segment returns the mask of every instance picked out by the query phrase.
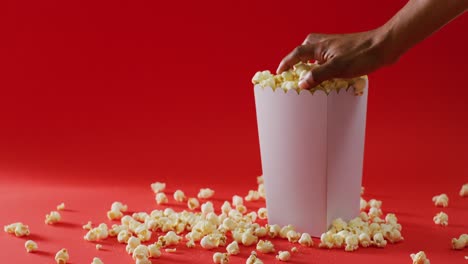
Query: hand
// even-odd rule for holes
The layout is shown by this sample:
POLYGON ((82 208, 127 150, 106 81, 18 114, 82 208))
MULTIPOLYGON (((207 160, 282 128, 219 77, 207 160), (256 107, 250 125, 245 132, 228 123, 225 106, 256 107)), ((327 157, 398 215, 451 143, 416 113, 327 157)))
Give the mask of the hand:
POLYGON ((385 65, 390 64, 396 61, 398 57, 390 50, 384 29, 350 34, 336 34, 332 35, 324 34, 309 34, 303 43, 297 47, 282 60, 277 70, 277 74, 289 69, 299 62, 306 62, 313 59, 317 61, 319 66, 313 68, 303 79, 299 81, 299 87, 303 89, 310 89, 324 81, 334 78, 352 78, 367 74, 385 65))

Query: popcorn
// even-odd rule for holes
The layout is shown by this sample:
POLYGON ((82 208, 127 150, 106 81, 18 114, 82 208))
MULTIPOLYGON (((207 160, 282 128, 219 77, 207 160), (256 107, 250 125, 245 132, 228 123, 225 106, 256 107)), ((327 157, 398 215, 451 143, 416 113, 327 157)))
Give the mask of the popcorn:
POLYGON ((299 250, 295 247, 292 247, 291 249, 291 253, 297 253, 298 251, 299 250))
POLYGON ((378 247, 382 247, 380 248, 386 247, 387 243, 387 242, 384 238, 382 234, 382 233, 379 232, 377 233, 373 236, 373 245, 374 245, 378 247))
POLYGON ((116 201, 117 202, 113 202, 111 206, 111 210, 113 211, 117 211, 126 212, 128 208, 128 206, 123 204, 123 203, 116 201))
POLYGON ((265 208, 261 208, 257 211, 259 212, 257 213, 259 218, 262 219, 267 219, 268 215, 267 214, 267 209, 265 208))
POLYGON ((243 198, 237 195, 236 195, 232 197, 232 204, 235 208, 236 207, 240 205, 243 205, 243 198))
POLYGON ((240 212, 241 214, 245 214, 247 211, 247 210, 246 206, 242 205, 237 205, 236 208, 236 210, 240 212))
POLYGON ((310 235, 311 234, 306 233, 302 233, 302 234, 298 242, 300 242, 298 243, 304 246, 309 247, 313 246, 313 244, 314 244, 312 239, 310 235))
POLYGON ((467 183, 463 185, 459 193, 460 196, 463 197, 467 197, 468 195, 468 183, 467 183))
POLYGON ((208 202, 205 203, 201 205, 201 209, 202 213, 206 215, 207 214, 213 212, 214 212, 214 210, 213 203, 208 201, 208 202))
POLYGON ((132 236, 130 232, 126 230, 123 230, 119 232, 117 236, 117 239, 119 243, 128 243, 128 241, 132 236))
POLYGON ((332 229, 336 231, 337 232, 338 232, 346 228, 347 227, 347 223, 343 220, 340 218, 338 218, 332 221, 332 229))
POLYGON ((194 248, 195 247, 195 243, 193 239, 190 239, 186 244, 187 248, 194 248))
POLYGON ((228 264, 229 262, 229 258, 228 254, 224 253, 216 252, 213 255, 213 262, 219 264, 228 264))
POLYGON ((232 208, 229 202, 227 201, 225 201, 221 207, 221 209, 222 213, 227 214, 228 214, 231 209, 232 211, 232 208))
POLYGON ((274 246, 271 241, 265 240, 259 240, 256 246, 257 251, 258 251, 265 254, 275 252, 275 250, 274 246))
POLYGON ((48 214, 46 214, 45 221, 46 224, 53 224, 57 223, 61 220, 61 216, 59 212, 56 211, 52 211, 48 214))
POLYGON ((102 260, 100 258, 94 257, 92 263, 90 264, 104 264, 102 260))
POLYGON ((291 256, 291 255, 289 251, 279 251, 277 257, 276 255, 276 259, 278 259, 278 260, 286 262, 290 260, 291 256))
POLYGON ((259 194, 260 197, 264 199, 266 198, 266 194, 265 187, 263 183, 262 183, 258 185, 258 190, 257 190, 259 194))
POLYGON ((301 234, 293 230, 289 230, 291 231, 288 231, 286 236, 289 242, 294 243, 298 241, 301 237, 301 234))
POLYGON ((174 253, 178 250, 175 248, 168 248, 164 250, 166 251, 164 252, 170 253, 174 253))
POLYGON ((159 258, 161 255, 160 247, 158 245, 154 244, 151 244, 146 247, 148 247, 149 257, 152 258, 159 258))
POLYGON ((134 249, 140 245, 141 243, 140 239, 136 237, 132 236, 128 239, 126 249, 126 252, 129 254, 133 254, 134 249))
POLYGON ((118 220, 122 218, 123 217, 123 213, 121 211, 115 210, 111 210, 107 212, 107 216, 109 220, 118 220))
POLYGON ((376 207, 371 207, 369 210, 368 214, 370 218, 379 217, 383 215, 383 213, 381 209, 376 207))
POLYGON ((214 238, 214 237, 207 235, 203 237, 200 242, 201 247, 207 249, 212 249, 217 247, 216 242, 214 238))
POLYGON ((361 197, 360 200, 360 210, 362 211, 367 209, 368 205, 367 201, 365 200, 361 197))
POLYGON ((328 232, 322 234, 320 239, 321 241, 321 243, 319 245, 320 248, 327 248, 332 249, 335 243, 335 242, 332 235, 328 232))
POLYGON ((69 260, 69 254, 67 249, 63 248, 57 252, 55 256, 55 260, 57 264, 66 264, 69 260))
POLYGON ((32 240, 27 240, 25 243, 25 247, 27 252, 29 253, 34 252, 38 250, 38 246, 37 243, 32 240))
POLYGON ((430 262, 427 258, 424 251, 420 251, 416 254, 411 254, 410 256, 413 262, 413 264, 430 264, 430 262))
POLYGON ((359 244, 363 247, 369 247, 372 243, 371 239, 370 238, 369 234, 362 232, 364 233, 359 234, 358 238, 359 240, 359 244))
POLYGON ((264 176, 262 175, 260 176, 258 176, 257 179, 257 184, 259 185, 264 183, 264 176))
POLYGON ((435 224, 443 226, 447 226, 448 224, 448 216, 447 214, 443 212, 439 212, 436 216, 433 217, 433 220, 435 224))
POLYGON ((199 201, 195 198, 189 198, 187 204, 189 209, 192 210, 193 210, 199 207, 200 205, 199 201))
POLYGON ((139 259, 148 259, 150 255, 149 250, 147 246, 139 244, 133 251, 132 256, 132 257, 134 260, 139 259))
POLYGON ((175 232, 171 231, 169 231, 163 238, 165 242, 164 246, 168 246, 177 245, 182 238, 183 237, 178 236, 175 232))
POLYGON ((268 231, 266 227, 260 227, 255 229, 254 234, 255 235, 260 238, 267 236, 268 232, 268 231))
POLYGON ((263 264, 263 263, 257 256, 256 252, 254 251, 252 251, 249 257, 246 262, 246 264, 263 264))
MULTIPOLYGON (((273 75, 268 71, 260 71, 255 74, 252 79, 252 83, 256 85, 258 84, 263 87, 270 87, 274 89, 278 87, 286 91, 292 89, 299 91, 298 85, 297 84, 299 80, 304 78, 313 67, 317 67, 317 64, 300 62, 292 68, 277 75, 273 75)), ((328 93, 332 90, 338 90, 344 88, 353 87, 355 95, 362 95, 366 82, 366 75, 361 77, 348 79, 334 79, 322 82, 321 84, 311 90, 311 91, 322 90, 328 93)))
POLYGON ((151 189, 152 189, 154 193, 158 193, 164 191, 166 187, 166 183, 156 182, 151 184, 151 189))
POLYGON ((85 230, 91 230, 92 228, 92 222, 90 221, 88 221, 87 224, 86 224, 81 227, 85 230))
POLYGON ((363 186, 361 186, 361 190, 360 194, 363 195, 365 191, 365 187, 363 186))
POLYGON ((174 200, 178 202, 184 202, 186 198, 184 192, 180 190, 176 190, 173 195, 174 200))
POLYGON ((287 238, 287 236, 288 232, 295 229, 294 227, 295 226, 289 225, 282 227, 279 233, 280 237, 283 238, 287 238))
POLYGON ((213 190, 209 188, 201 188, 197 196, 200 199, 207 199, 211 198, 214 194, 215 193, 214 190, 213 190))
POLYGON ((96 244, 96 250, 101 250, 103 246, 100 244, 96 244))
POLYGON ((258 242, 258 237, 253 234, 252 233, 252 232, 247 231, 242 234, 242 239, 241 241, 244 246, 249 246, 254 244, 258 242))
POLYGON ((152 262, 148 259, 137 259, 135 263, 138 264, 152 264, 152 262))
POLYGON ((65 209, 65 204, 62 202, 61 204, 57 205, 57 210, 59 210, 60 211, 65 209))
POLYGON ((230 255, 238 255, 240 252, 239 246, 237 242, 238 241, 233 241, 233 242, 229 244, 226 248, 227 253, 230 255))
POLYGON ((223 222, 222 225, 226 230, 230 231, 234 230, 237 226, 237 224, 234 220, 230 218, 226 218, 223 222))
POLYGON ((164 192, 158 192, 156 195, 155 199, 158 205, 164 204, 168 203, 168 199, 164 192))
POLYGON ((253 190, 249 190, 248 194, 245 198, 245 201, 256 201, 260 199, 260 195, 258 191, 253 190))
POLYGON ((28 225, 24 225, 24 224, 20 222, 15 222, 17 223, 14 223, 4 226, 4 231, 10 234, 13 234, 18 237, 26 236, 30 235, 30 231, 28 225))
POLYGON ((370 199, 368 203, 370 207, 378 208, 380 209, 382 205, 382 201, 381 201, 374 199, 370 199))
POLYGON ((280 226, 275 224, 276 225, 267 225, 268 233, 268 234, 270 238, 274 238, 279 235, 281 230, 280 226))
POLYGON ((447 207, 448 205, 449 199, 447 195, 445 194, 441 194, 433 197, 432 200, 435 204, 435 206, 440 207, 447 207))
POLYGON ((345 239, 346 247, 345 246, 345 251, 354 251, 358 249, 359 245, 359 239, 357 235, 352 234, 352 235, 347 236, 345 239))
POLYGON ((453 238, 451 242, 452 244, 452 249, 459 250, 461 250, 468 246, 468 234, 463 234, 457 239, 458 238, 453 238))

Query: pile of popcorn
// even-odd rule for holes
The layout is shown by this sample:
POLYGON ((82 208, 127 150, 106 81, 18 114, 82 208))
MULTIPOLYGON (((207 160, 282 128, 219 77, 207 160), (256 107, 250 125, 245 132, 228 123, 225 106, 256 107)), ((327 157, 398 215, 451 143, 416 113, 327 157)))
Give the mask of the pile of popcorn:
MULTIPOLYGON (((313 67, 317 67, 319 64, 311 63, 304 63, 300 62, 291 69, 276 75, 267 70, 257 72, 253 77, 251 82, 255 85, 259 85, 263 87, 271 87, 274 91, 276 88, 280 88, 285 91, 292 90, 300 91, 298 83, 313 67)), ((356 77, 358 78, 344 79, 338 78, 325 81, 315 87, 310 89, 311 93, 321 89, 327 94, 334 90, 347 89, 351 87, 354 89, 354 94, 358 96, 363 94, 367 77, 368 76, 356 77)))
MULTIPOLYGON (((131 215, 127 214, 128 206, 118 201, 112 203, 107 215, 109 219, 121 222, 110 226, 102 222, 94 227, 91 221, 82 226, 86 233, 83 238, 87 241, 97 242, 112 238, 125 245, 125 250, 136 264, 150 264, 152 259, 160 258, 164 253, 176 253, 176 246, 183 244, 188 248, 194 248, 197 244, 203 249, 215 251, 212 258, 214 263, 228 264, 231 256, 240 254, 241 246, 255 246, 256 251, 252 251, 246 260, 246 264, 262 264, 263 262, 257 252, 264 254, 275 254, 278 261, 290 261, 298 250, 296 244, 305 247, 314 247, 314 242, 308 233, 300 233, 291 225, 281 226, 274 224, 260 225, 256 219, 267 219, 268 213, 266 207, 255 211, 249 211, 243 201, 254 201, 266 198, 262 175, 257 180, 258 185, 256 190, 250 190, 245 197, 234 195, 231 201, 225 201, 221 207, 220 214, 216 214, 213 203, 207 200, 214 196, 215 191, 209 188, 202 188, 196 197, 186 197, 182 190, 174 191, 173 197, 176 202, 187 203, 188 210, 177 212, 170 208, 145 212, 136 212, 131 215), (277 251, 273 242, 276 237, 287 240, 294 246, 289 250, 281 250, 277 251), (161 232, 154 243, 148 242, 161 232)), ((359 216, 347 222, 339 218, 333 221, 328 231, 321 235, 318 247, 327 249, 338 248, 349 252, 355 251, 360 247, 386 247, 387 243, 396 243, 404 240, 401 234, 402 227, 395 214, 389 213, 384 216, 382 209, 382 201, 374 199, 366 200, 361 197, 361 212, 359 216)), ((20 222, 4 226, 4 231, 19 237, 30 235, 29 227, 20 222)), ((151 185, 157 204, 167 203, 168 199, 164 192, 166 187, 166 183, 156 182, 151 185)), ((463 234, 458 238, 452 238, 452 249, 461 250, 468 246, 468 234, 463 234)), ((66 264, 70 258, 68 250, 62 247, 55 255, 56 264, 66 264)), ((430 264, 424 251, 409 255, 414 264, 430 264)), ((59 212, 53 211, 46 215, 46 224, 56 224, 62 220, 59 212)), ((433 197, 434 205, 448 207, 448 195, 442 194, 433 197)), ((448 216, 442 212, 434 216, 434 222, 443 226, 448 225, 448 216)), ((25 243, 26 251, 32 253, 38 250, 37 243, 28 239, 25 243)), ((95 257, 90 264, 103 264, 102 260, 95 257)), ((466 183, 460 192, 460 196, 466 196, 466 183)), ((58 210, 64 210, 65 206, 63 203, 58 206, 58 210)), ((96 249, 101 250, 103 246, 96 243, 96 249)))

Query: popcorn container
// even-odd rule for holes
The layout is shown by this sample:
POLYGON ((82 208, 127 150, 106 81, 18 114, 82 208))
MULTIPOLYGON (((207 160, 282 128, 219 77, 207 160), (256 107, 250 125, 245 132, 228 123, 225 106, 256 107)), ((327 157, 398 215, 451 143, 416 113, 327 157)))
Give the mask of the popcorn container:
POLYGON ((353 88, 330 91, 328 95, 320 89, 314 92, 290 90, 286 92, 282 89, 263 88, 260 84, 254 86, 255 99, 261 158, 266 195, 266 204, 268 211, 268 223, 283 226, 291 223, 299 232, 307 232, 316 237, 327 231, 328 227, 334 219, 341 218, 346 221, 358 216, 360 209, 360 195, 362 179, 368 89, 368 81, 366 77, 364 91, 361 96, 354 95, 353 88))

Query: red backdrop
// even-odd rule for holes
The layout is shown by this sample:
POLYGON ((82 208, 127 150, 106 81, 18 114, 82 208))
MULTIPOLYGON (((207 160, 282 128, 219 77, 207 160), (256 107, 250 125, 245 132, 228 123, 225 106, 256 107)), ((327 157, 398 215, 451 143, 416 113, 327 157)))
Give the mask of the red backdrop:
MULTIPOLYGON (((381 25, 404 5, 406 1, 188 1, 22 1, 0 2, 0 182, 3 191, 0 203, 11 211, 0 211, 6 222, 16 220, 15 214, 27 217, 22 198, 34 194, 34 187, 61 184, 65 186, 140 185, 156 180, 173 182, 173 185, 212 183, 221 186, 233 183, 230 193, 245 191, 255 183, 255 176, 261 174, 261 166, 251 77, 256 71, 266 69, 275 70, 283 56, 302 41, 309 32, 337 33, 368 30, 381 25)), ((403 56, 397 64, 370 74, 370 86, 364 172, 364 183, 370 191, 384 199, 388 192, 394 195, 395 206, 406 206, 410 212, 419 196, 430 207, 430 197, 439 191, 456 194, 461 184, 468 181, 468 140, 467 39, 466 30, 468 19, 466 15, 457 19, 403 56)), ((458 206, 462 209, 460 223, 468 219, 466 200, 458 206)), ((461 229, 453 230, 452 236, 468 226, 461 224, 461 229)), ((30 200, 40 199, 42 192, 30 200)), ((428 215, 429 222, 433 215, 432 211, 428 215)))

